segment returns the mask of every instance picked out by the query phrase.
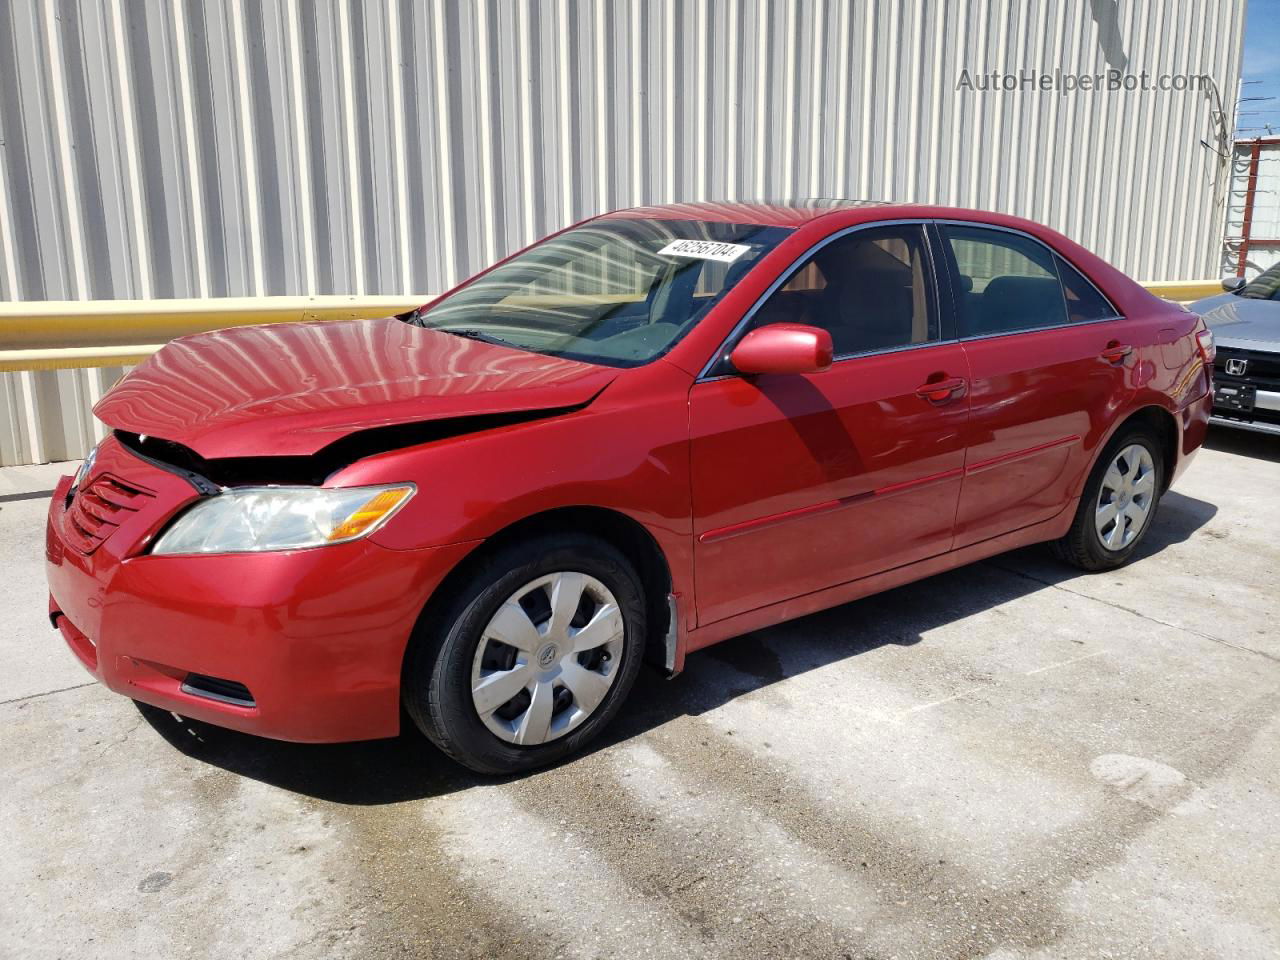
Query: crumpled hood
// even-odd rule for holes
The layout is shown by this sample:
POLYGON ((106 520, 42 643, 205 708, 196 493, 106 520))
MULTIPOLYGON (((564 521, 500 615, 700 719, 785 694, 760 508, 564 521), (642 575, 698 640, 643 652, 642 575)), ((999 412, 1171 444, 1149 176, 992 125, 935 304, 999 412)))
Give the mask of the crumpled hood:
POLYGON ((1202 316, 1213 332, 1217 343, 1222 346, 1267 351, 1280 351, 1280 302, 1241 297, 1228 292, 1198 301, 1190 305, 1189 309, 1202 316))
POLYGON ((309 455, 352 433, 374 428, 469 416, 529 412, 574 406, 587 402, 618 375, 615 369, 485 343, 421 328, 388 317, 374 320, 321 321, 226 329, 177 339, 135 369, 96 405, 93 412, 110 427, 180 443, 205 458, 309 455))

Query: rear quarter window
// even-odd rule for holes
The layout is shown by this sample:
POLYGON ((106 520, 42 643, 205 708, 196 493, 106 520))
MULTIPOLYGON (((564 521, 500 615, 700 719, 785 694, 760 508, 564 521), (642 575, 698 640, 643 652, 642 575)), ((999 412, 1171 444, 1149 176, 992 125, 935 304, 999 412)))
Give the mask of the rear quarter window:
POLYGON ((1109 319, 1118 316, 1117 310, 1098 290, 1094 285, 1075 268, 1059 255, 1055 257, 1065 296, 1066 306, 1069 321, 1073 323, 1086 322, 1109 319))

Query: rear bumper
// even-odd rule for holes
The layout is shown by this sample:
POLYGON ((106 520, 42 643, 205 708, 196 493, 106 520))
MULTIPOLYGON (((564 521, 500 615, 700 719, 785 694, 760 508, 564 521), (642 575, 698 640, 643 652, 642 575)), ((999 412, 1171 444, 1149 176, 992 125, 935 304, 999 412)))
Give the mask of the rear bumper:
POLYGON ((1213 394, 1211 389, 1200 398, 1190 403, 1180 411, 1177 417, 1179 428, 1179 449, 1168 484, 1169 487, 1185 472, 1206 439, 1213 405, 1213 394))
POLYGON ((88 556, 68 546, 63 534, 69 478, 64 478, 52 498, 47 535, 47 566, 50 616, 70 649, 87 670, 111 690, 184 716, 266 737, 305 742, 333 742, 394 736, 399 730, 401 665, 406 646, 424 602, 471 544, 405 551, 391 550, 366 541, 292 552, 197 556, 153 556, 135 551, 139 530, 157 526, 173 512, 166 480, 129 465, 130 479, 155 490, 161 517, 137 518, 137 529, 124 524, 88 556), (192 673, 244 685, 251 698, 217 696, 205 687, 186 685, 192 673))

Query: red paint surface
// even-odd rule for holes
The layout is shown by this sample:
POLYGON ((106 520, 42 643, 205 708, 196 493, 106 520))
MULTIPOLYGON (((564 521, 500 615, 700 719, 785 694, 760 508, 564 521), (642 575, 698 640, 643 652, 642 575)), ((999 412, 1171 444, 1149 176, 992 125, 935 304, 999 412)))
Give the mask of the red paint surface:
POLYGON ((695 385, 690 395, 694 524, 697 534, 713 533, 695 544, 699 625, 946 551, 950 546, 965 453, 966 399, 941 407, 917 395, 917 387, 937 372, 947 376, 964 369, 964 350, 959 344, 944 345, 840 361, 818 374, 719 379, 695 385), (713 531, 746 526, 749 531, 731 538, 717 538, 713 531), (814 504, 836 504, 836 509, 804 512, 814 504), (761 522, 780 515, 790 515, 786 523, 761 522))
POLYGON ((150 556, 147 544, 198 493, 185 481, 107 440, 86 486, 107 475, 146 493, 88 548, 81 506, 67 507, 68 478, 52 498, 47 541, 51 610, 65 639, 86 668, 114 690, 189 716, 273 737, 320 741, 387 736, 398 730, 400 667, 417 617, 450 570, 508 526, 547 511, 584 507, 624 516, 649 532, 665 559, 680 606, 678 665, 688 650, 1064 532, 1100 448, 1127 417, 1147 407, 1168 412, 1178 431, 1175 478, 1204 438, 1210 405, 1208 374, 1194 340, 1198 318, 1151 295, 1065 237, 1014 217, 935 207, 873 206, 836 209, 695 204, 611 214, 765 222, 795 227, 664 359, 624 371, 553 358, 412 328, 392 319, 238 329, 185 338, 166 348, 108 394, 95 411, 111 427, 182 443, 207 458, 307 454, 360 429, 444 418, 586 405, 575 412, 398 449, 359 460, 328 478, 332 486, 413 481, 419 492, 393 520, 366 540, 313 550, 198 557, 150 556), (748 309, 811 245, 840 229, 878 219, 967 219, 1021 229, 1051 244, 1109 295, 1125 319, 844 359, 819 372, 696 380, 748 309), (188 671, 237 681, 248 686, 258 705, 248 709, 184 694, 179 688, 188 671))
POLYGON ((413 326, 390 317, 370 320, 320 321, 231 328, 181 338, 149 358, 95 406, 95 416, 116 428, 181 443, 207 458, 309 454, 358 429, 492 413, 503 413, 573 405, 586 401, 615 377, 612 369, 481 342, 413 326))
POLYGON ((833 358, 832 338, 828 331, 799 324, 787 323, 773 323, 749 332, 734 349, 731 360, 735 369, 746 374, 812 373, 825 369, 831 365, 833 358))

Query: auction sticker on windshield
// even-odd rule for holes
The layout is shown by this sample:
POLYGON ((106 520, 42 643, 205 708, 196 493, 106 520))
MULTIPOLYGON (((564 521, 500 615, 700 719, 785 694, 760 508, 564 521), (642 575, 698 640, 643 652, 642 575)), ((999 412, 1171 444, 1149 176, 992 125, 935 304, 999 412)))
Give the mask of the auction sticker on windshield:
POLYGON ((688 257, 731 263, 750 251, 751 247, 747 245, 690 239, 680 239, 672 242, 657 252, 659 255, 688 257))

